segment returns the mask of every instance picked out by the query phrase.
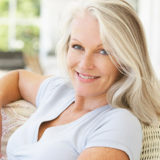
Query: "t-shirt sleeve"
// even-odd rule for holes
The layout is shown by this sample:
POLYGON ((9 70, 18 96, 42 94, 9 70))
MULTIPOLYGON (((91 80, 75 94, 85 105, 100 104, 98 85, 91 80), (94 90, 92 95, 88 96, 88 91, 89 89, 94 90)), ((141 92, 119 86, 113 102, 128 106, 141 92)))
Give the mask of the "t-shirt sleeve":
POLYGON ((52 90, 62 83, 63 79, 60 77, 54 77, 52 76, 48 78, 43 81, 40 86, 36 97, 36 107, 40 107, 38 106, 47 99, 49 95, 51 90, 52 90))
POLYGON ((130 160, 139 160, 140 158, 141 149, 142 145, 142 129, 139 121, 133 114, 126 110, 122 109, 120 111, 116 112, 115 112, 109 116, 99 124, 97 128, 89 135, 87 139, 85 148, 92 147, 110 147, 116 149, 122 150, 123 151, 129 156, 130 160))

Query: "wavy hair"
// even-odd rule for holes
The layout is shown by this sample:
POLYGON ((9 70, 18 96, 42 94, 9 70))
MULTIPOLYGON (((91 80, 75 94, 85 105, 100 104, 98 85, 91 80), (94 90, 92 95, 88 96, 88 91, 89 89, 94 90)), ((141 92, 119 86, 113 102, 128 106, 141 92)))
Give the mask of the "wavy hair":
POLYGON ((133 8, 126 1, 122 0, 78 0, 72 3, 65 13, 63 17, 63 21, 62 28, 61 37, 57 45, 56 51, 58 58, 62 64, 66 64, 66 57, 68 49, 68 45, 70 38, 71 30, 71 26, 73 19, 77 16, 87 12, 97 18, 99 24, 101 37, 103 44, 104 48, 109 45, 111 49, 110 57, 113 62, 118 68, 122 75, 120 79, 111 86, 107 93, 107 100, 109 104, 115 107, 125 108, 129 110, 141 121, 147 124, 156 124, 158 121, 158 116, 157 116, 160 112, 160 85, 152 67, 150 60, 146 43, 146 40, 141 22, 133 8))

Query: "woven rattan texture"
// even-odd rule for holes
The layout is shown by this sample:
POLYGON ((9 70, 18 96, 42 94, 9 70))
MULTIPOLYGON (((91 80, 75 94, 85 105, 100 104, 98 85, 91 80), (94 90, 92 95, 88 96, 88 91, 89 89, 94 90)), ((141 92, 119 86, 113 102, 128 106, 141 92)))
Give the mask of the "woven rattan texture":
POLYGON ((141 156, 140 160, 160 160, 160 125, 156 127, 148 126, 144 124, 142 124, 143 134, 143 145, 142 149, 141 156))

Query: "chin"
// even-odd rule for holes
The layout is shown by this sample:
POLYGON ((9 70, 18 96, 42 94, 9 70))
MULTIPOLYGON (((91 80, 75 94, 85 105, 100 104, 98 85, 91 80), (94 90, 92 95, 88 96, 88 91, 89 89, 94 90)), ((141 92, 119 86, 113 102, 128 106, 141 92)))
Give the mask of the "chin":
POLYGON ((84 89, 75 89, 75 94, 78 95, 88 97, 96 96, 98 93, 94 90, 90 90, 86 88, 84 89))
POLYGON ((84 89, 80 88, 75 88, 75 92, 76 96, 89 97, 93 97, 97 95, 97 92, 96 94, 94 89, 94 91, 92 90, 86 89, 88 88, 82 88, 84 89))

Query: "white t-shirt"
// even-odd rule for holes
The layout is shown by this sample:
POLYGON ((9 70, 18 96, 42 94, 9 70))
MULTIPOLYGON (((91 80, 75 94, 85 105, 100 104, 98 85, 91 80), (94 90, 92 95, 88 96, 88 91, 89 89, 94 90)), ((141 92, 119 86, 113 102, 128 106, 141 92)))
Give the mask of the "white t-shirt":
POLYGON ((38 135, 38 131, 41 123, 52 120, 59 116, 70 104, 74 102, 75 97, 75 93, 70 83, 66 81, 62 78, 56 77, 50 77, 44 81, 41 85, 36 98, 36 106, 38 107, 35 113, 26 121, 24 125, 17 129, 10 138, 7 146, 7 150, 8 160, 76 160, 82 151, 89 147, 97 146, 108 147, 119 149, 127 153, 130 159, 131 160, 140 160, 140 155, 142 143, 142 131, 140 123, 138 119, 129 111, 125 109, 115 108, 109 105, 105 105, 87 113, 78 119, 74 121, 64 125, 54 126, 46 129, 44 133, 39 141, 37 141, 38 135))

